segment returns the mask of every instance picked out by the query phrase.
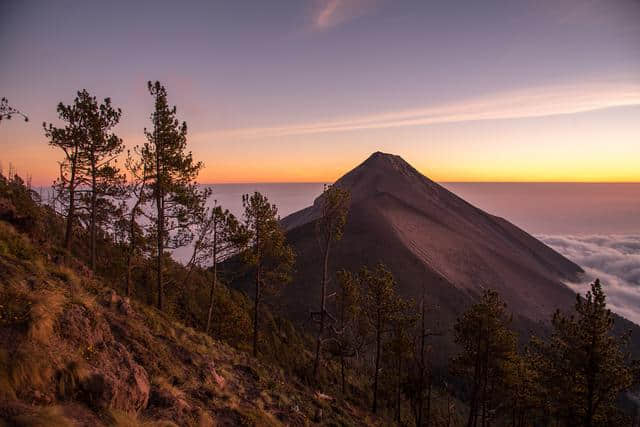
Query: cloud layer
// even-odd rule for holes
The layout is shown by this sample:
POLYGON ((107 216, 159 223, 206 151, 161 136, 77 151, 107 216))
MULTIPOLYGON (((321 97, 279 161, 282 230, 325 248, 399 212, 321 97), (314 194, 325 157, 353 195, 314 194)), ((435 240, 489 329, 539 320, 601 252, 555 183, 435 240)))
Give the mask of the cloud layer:
POLYGON ((268 127, 239 129, 223 132, 225 137, 232 136, 254 138, 277 136, 299 135, 401 127, 483 120, 527 118, 579 113, 615 107, 640 105, 640 85, 636 84, 609 82, 601 82, 562 86, 541 87, 507 92, 440 105, 376 114, 357 116, 339 120, 296 124, 268 127))
POLYGON ((596 278, 600 279, 603 284, 610 305, 613 311, 640 325, 640 235, 590 235, 576 236, 540 235, 539 239, 560 253, 583 267, 587 274, 583 283, 567 283, 574 291, 584 294, 588 289, 589 283, 596 278))

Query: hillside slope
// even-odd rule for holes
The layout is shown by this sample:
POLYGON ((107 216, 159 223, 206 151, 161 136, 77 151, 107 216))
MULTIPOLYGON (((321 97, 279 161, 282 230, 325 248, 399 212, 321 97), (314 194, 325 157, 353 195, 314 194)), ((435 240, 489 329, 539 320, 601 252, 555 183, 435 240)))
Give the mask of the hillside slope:
POLYGON ((4 221, 0 221, 0 425, 50 426, 149 425, 307 425, 318 419, 325 423, 353 425, 376 424, 365 413, 339 400, 318 393, 285 376, 280 368, 267 365, 206 335, 172 321, 153 308, 122 297, 86 272, 81 266, 71 269, 54 262, 45 251, 4 221))

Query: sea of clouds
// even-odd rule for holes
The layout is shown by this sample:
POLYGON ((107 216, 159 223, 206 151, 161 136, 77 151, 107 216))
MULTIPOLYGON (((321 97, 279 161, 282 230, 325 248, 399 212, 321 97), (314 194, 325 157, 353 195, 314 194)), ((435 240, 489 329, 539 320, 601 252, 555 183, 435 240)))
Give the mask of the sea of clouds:
POLYGON ((640 234, 631 234, 617 235, 537 235, 539 239, 566 257, 578 264, 585 270, 586 274, 583 281, 579 283, 567 283, 568 286, 577 292, 584 294, 589 289, 589 285, 595 278, 599 278, 607 295, 607 301, 612 310, 635 323, 640 324, 640 234))

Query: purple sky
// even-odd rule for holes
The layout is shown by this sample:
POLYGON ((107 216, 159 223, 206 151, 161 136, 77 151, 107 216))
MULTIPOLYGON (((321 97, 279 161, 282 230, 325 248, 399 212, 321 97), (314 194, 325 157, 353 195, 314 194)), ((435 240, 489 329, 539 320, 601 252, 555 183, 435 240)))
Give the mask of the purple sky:
POLYGON ((99 97, 110 96, 125 112, 118 132, 130 146, 141 142, 152 104, 144 82, 157 79, 168 87, 171 102, 178 105, 180 118, 189 122, 192 151, 207 164, 202 181, 307 181, 335 179, 377 149, 401 154, 425 174, 440 180, 534 180, 640 181, 638 137, 640 126, 640 2, 634 0, 578 1, 573 0, 450 2, 371 0, 279 1, 6 1, 0 2, 0 52, 2 56, 0 94, 31 116, 28 124, 17 121, 0 125, 1 160, 33 175, 36 181, 49 182, 55 176, 58 153, 47 147, 39 123, 56 119, 55 104, 72 101, 75 91, 84 87, 99 97))

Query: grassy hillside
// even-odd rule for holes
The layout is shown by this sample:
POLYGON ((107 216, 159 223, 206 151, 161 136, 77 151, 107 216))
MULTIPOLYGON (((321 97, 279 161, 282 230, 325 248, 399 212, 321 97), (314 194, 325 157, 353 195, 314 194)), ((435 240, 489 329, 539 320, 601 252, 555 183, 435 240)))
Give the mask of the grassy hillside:
POLYGON ((148 305, 123 297, 80 268, 69 268, 53 261, 54 257, 9 223, 0 220, 0 416, 7 425, 61 426, 68 425, 262 425, 304 425, 317 421, 333 424, 360 425, 375 423, 365 412, 341 400, 318 393, 285 373, 281 368, 258 361, 224 343, 173 320, 148 305))

